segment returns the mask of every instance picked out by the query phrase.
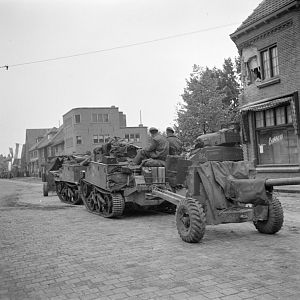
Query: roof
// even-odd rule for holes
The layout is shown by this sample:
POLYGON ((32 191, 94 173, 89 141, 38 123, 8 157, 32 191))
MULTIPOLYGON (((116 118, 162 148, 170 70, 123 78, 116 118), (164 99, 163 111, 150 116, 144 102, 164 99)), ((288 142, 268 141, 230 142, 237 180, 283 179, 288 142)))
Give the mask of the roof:
POLYGON ((26 129, 26 139, 25 143, 29 145, 30 146, 34 144, 36 140, 36 138, 44 136, 45 134, 49 129, 50 128, 40 128, 38 129, 26 129))
MULTIPOLYGON (((75 111, 75 112, 79 110, 96 110, 94 109, 109 110, 116 109, 118 110, 119 108, 113 105, 109 107, 79 107, 73 108, 64 114, 63 117, 73 111, 75 111)), ((122 113, 121 111, 120 113, 122 113)))
POLYGON ((265 0, 260 3, 258 7, 255 8, 251 15, 248 16, 246 20, 242 22, 242 23, 236 30, 233 34, 233 35, 238 32, 251 26, 257 23, 258 22, 262 21, 274 14, 280 13, 281 11, 290 7, 291 6, 300 4, 300 0, 265 0))
POLYGON ((58 131, 53 137, 51 141, 52 145, 54 146, 60 144, 64 142, 64 138, 63 125, 61 125, 59 129, 58 130, 58 131))
POLYGON ((47 146, 50 144, 52 139, 48 139, 48 135, 55 132, 56 134, 58 130, 56 127, 54 127, 52 128, 46 132, 41 140, 42 141, 40 141, 32 146, 29 150, 30 151, 31 151, 46 147, 47 146))

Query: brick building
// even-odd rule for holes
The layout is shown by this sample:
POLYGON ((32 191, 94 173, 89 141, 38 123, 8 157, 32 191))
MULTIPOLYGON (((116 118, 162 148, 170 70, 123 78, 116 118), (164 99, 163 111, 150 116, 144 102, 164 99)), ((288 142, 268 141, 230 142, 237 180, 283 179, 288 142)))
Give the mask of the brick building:
POLYGON ((23 151, 21 159, 21 163, 23 172, 27 174, 27 176, 29 175, 30 171, 30 164, 31 157, 30 159, 29 149, 33 147, 34 145, 42 140, 44 136, 49 130, 49 128, 39 128, 37 129, 26 129, 25 139, 25 143, 23 146, 23 151))
POLYGON ((28 168, 30 177, 31 176, 41 176, 42 169, 45 165, 49 157, 54 156, 53 154, 52 156, 51 147, 53 138, 56 136, 59 130, 55 127, 52 127, 54 128, 48 130, 41 139, 38 140, 37 143, 32 146, 29 150, 29 161, 28 168))
POLYGON ((64 149, 64 153, 68 155, 74 153, 79 154, 83 154, 101 145, 110 137, 119 137, 124 138, 129 141, 138 146, 143 147, 147 144, 147 128, 141 125, 136 127, 126 127, 126 115, 119 111, 118 107, 112 106, 110 107, 89 107, 74 108, 65 114, 63 115, 64 141, 65 145, 64 149))
POLYGON ((300 110, 299 106, 300 76, 300 0, 264 0, 231 36, 239 51, 241 58, 243 93, 240 99, 242 122, 242 136, 244 144, 244 159, 254 162, 258 175, 270 177, 288 177, 299 176, 300 172, 300 110))

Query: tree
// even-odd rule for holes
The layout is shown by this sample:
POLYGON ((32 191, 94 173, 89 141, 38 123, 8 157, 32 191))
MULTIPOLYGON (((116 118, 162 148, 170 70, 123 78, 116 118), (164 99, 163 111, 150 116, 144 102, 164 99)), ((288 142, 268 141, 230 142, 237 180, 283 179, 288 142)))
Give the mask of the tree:
POLYGON ((193 65, 193 70, 188 80, 186 80, 186 86, 182 95, 183 103, 178 105, 177 112, 177 116, 175 129, 178 136, 182 139, 184 143, 191 143, 200 135, 220 130, 222 125, 237 121, 238 112, 237 111, 240 86, 237 78, 236 71, 237 63, 235 66, 230 58, 224 60, 223 69, 216 69, 202 68, 197 65, 193 65))

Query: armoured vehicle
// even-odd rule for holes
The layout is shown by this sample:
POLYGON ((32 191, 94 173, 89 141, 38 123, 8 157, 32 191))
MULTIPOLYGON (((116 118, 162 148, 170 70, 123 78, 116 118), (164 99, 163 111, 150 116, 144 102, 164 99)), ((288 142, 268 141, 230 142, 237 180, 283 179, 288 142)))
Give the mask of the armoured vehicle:
MULTIPOLYGON (((200 152, 205 153, 196 159, 187 159, 177 156, 168 156, 165 166, 139 166, 135 168, 128 167, 128 161, 119 161, 114 157, 103 155, 100 162, 91 161, 82 175, 80 182, 80 190, 84 204, 89 212, 95 213, 107 218, 119 217, 123 215, 126 204, 145 206, 160 205, 165 201, 176 206, 176 224, 178 233, 183 241, 193 243, 198 242, 203 238, 206 225, 215 225, 223 223, 235 223, 251 221, 260 233, 273 234, 281 229, 283 222, 283 211, 280 203, 273 193, 273 185, 300 184, 300 178, 267 179, 255 178, 255 175, 248 162, 241 161, 237 159, 229 161, 222 150, 222 145, 200 147, 200 152), (214 159, 209 160, 209 147, 219 147, 213 153, 214 159)), ((235 142, 233 147, 238 148, 235 142)))

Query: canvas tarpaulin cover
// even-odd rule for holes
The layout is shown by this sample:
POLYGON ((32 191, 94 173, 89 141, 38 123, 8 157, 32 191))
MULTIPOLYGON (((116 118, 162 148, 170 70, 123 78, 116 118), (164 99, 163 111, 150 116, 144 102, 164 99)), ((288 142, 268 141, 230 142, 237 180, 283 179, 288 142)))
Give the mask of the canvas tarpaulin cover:
POLYGON ((249 179, 249 163, 244 161, 235 162, 229 161, 219 162, 215 161, 211 161, 195 166, 203 184, 206 193, 215 208, 220 209, 226 208, 226 199, 230 199, 235 201, 254 204, 254 205, 266 203, 267 199, 267 196, 265 188, 265 179, 249 179))

